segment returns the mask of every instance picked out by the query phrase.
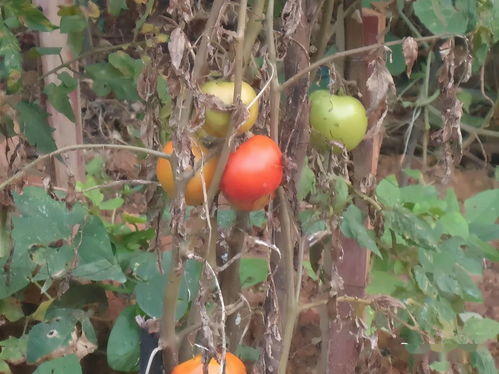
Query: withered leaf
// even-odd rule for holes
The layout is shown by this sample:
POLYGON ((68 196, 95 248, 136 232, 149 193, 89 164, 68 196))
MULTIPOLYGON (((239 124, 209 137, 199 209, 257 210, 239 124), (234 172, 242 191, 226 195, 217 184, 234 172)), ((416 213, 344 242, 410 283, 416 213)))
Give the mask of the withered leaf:
POLYGON ((170 0, 169 3, 168 10, 167 8, 168 13, 172 14, 176 13, 182 17, 186 22, 189 22, 193 17, 192 4, 192 0, 170 0))
POLYGON ((182 62, 183 55, 185 50, 186 42, 186 37, 183 31, 178 27, 173 30, 171 34, 169 43, 168 44, 168 48, 170 55, 171 60, 173 65, 175 69, 179 70, 182 62))
POLYGON ((406 73, 409 78, 411 75, 413 66, 418 56, 418 45, 414 38, 410 37, 406 37, 403 41, 403 52, 405 60, 406 66, 406 73))
POLYGON ((386 63, 383 58, 378 56, 369 63, 369 68, 372 72, 367 80, 366 85, 369 96, 369 106, 368 110, 372 110, 378 107, 381 103, 386 101, 395 95, 395 87, 392 75, 391 75, 386 67, 386 63))

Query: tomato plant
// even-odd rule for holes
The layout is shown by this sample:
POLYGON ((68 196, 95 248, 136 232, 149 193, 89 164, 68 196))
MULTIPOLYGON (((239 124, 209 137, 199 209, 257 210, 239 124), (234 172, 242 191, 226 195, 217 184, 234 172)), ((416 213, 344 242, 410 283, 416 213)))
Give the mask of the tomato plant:
MULTIPOLYGON (((188 205, 200 205, 204 202, 203 187, 203 178, 207 189, 211 182, 218 160, 218 158, 214 157, 206 161, 202 166, 188 182, 185 189, 185 200, 188 205)), ((169 197, 173 198, 175 194, 175 184, 173 174, 171 167, 170 161, 166 159, 159 159, 157 163, 156 173, 159 181, 169 197)), ((192 149, 196 162, 207 155, 208 151, 202 145, 195 143, 192 149)), ((163 152, 171 155, 173 151, 173 143, 170 141, 164 145, 163 152)))
MULTIPOLYGON (((230 113, 214 109, 206 109, 205 125, 202 127, 208 134, 217 137, 226 137, 230 123, 230 113)), ((207 94, 213 95, 220 99, 224 104, 229 105, 233 104, 234 82, 226 81, 208 81, 201 86, 201 91, 207 94)), ((248 108, 249 115, 247 119, 238 129, 238 133, 241 134, 249 130, 254 124, 258 116, 258 103, 256 102, 248 108)), ((247 82, 242 82, 241 95, 241 100, 243 104, 247 105, 251 103, 256 96, 254 89, 247 82)))
POLYGON ((238 149, 230 155, 221 182, 221 189, 226 197, 237 209, 249 211, 263 208, 271 199, 275 191, 281 183, 283 174, 282 153, 278 146, 273 140, 266 136, 262 135, 256 135, 240 145, 238 149))
POLYGON ((365 109, 360 101, 353 97, 349 96, 345 96, 331 95, 327 90, 319 90, 310 95, 310 122, 312 129, 312 140, 319 148, 324 149, 331 140, 338 141, 345 145, 348 150, 354 149, 362 141, 367 129, 367 117, 365 109))
MULTIPOLYGON (((203 374, 203 366, 201 354, 176 366, 171 374, 203 374)), ((228 351, 226 354, 226 361, 225 374, 246 374, 246 369, 242 361, 238 357, 228 351)), ((208 374, 218 374, 220 371, 220 364, 213 357, 208 364, 208 374)))

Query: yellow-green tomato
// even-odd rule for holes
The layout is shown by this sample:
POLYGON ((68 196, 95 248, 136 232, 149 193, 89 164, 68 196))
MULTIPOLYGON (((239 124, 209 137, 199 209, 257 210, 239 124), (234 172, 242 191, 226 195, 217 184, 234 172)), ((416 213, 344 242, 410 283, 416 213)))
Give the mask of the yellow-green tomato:
POLYGON ((366 133, 368 121, 366 111, 362 103, 354 97, 346 96, 331 95, 328 91, 324 90, 314 91, 310 98, 310 116, 309 118, 312 129, 312 142, 321 149, 325 149, 332 140, 342 143, 349 151, 355 148, 362 140, 366 133))
MULTIPOLYGON (((206 109, 205 122, 203 128, 209 135, 217 137, 225 137, 228 132, 230 124, 230 112, 225 112, 214 109, 206 109)), ((234 82, 226 81, 208 81, 200 87, 202 92, 207 94, 214 95, 225 104, 229 105, 233 104, 234 82)), ((258 116, 258 104, 256 101, 252 106, 248 108, 249 114, 248 119, 239 127, 238 134, 241 134, 249 130, 254 124, 258 116)), ((249 105, 257 95, 255 91, 247 82, 242 82, 241 95, 242 104, 249 105)))

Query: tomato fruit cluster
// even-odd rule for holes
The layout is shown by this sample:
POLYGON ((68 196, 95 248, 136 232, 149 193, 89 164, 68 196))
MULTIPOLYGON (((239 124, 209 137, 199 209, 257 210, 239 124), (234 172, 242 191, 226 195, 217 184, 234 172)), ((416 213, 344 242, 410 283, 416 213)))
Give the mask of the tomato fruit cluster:
MULTIPOLYGON (((173 369, 172 374, 203 374, 203 365, 201 355, 195 357, 178 365, 173 369)), ((226 361, 225 374, 246 374, 247 372, 245 367, 242 361, 238 357, 228 351, 226 354, 226 361)), ((220 374, 220 365, 213 357, 208 364, 208 374, 220 374)))
POLYGON ((355 98, 350 96, 331 95, 328 90, 319 90, 310 95, 310 114, 309 119, 312 129, 311 138, 314 145, 321 149, 326 149, 332 140, 342 143, 349 151, 357 147, 366 134, 368 121, 366 111, 361 102, 355 98))
MULTIPOLYGON (((267 136, 261 135, 255 135, 243 143, 230 155, 220 183, 220 187, 224 195, 234 208, 245 211, 259 210, 265 207, 274 196, 276 190, 282 181, 283 173, 282 153, 277 144, 267 136)), ((200 205, 204 202, 203 181, 207 190, 210 185, 219 159, 214 157, 206 161, 202 166, 188 182, 185 189, 185 200, 188 205, 200 205)), ((227 135, 230 123, 230 114, 222 111, 207 109, 203 130, 210 135, 223 137, 227 135)), ((200 87, 203 92, 214 95, 227 104, 232 104, 233 97, 234 83, 223 81, 210 81, 200 87)), ((159 159, 157 164, 156 173, 159 181, 166 192, 172 199, 175 195, 175 184, 171 167, 169 160, 159 159)), ((252 127, 258 115, 258 105, 256 102, 249 107, 249 118, 239 127, 239 133, 246 131, 252 127)), ((247 105, 253 101, 256 95, 252 87, 243 81, 241 94, 242 102, 247 105)), ((208 152, 200 143, 193 143, 192 152, 196 160, 206 157, 208 152)), ((168 142, 162 151, 170 155, 173 151, 172 142, 168 142)))

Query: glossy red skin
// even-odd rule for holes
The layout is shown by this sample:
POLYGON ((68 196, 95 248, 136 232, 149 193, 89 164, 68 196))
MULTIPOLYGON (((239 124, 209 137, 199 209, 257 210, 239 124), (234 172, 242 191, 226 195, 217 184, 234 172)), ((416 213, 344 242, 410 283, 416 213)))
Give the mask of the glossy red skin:
POLYGON ((242 210, 253 210, 262 208, 262 197, 272 195, 282 182, 283 173, 282 152, 276 143, 268 137, 263 135, 256 135, 240 145, 236 151, 231 154, 227 163, 221 182, 221 189, 227 199, 234 204, 235 207, 242 210))

